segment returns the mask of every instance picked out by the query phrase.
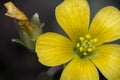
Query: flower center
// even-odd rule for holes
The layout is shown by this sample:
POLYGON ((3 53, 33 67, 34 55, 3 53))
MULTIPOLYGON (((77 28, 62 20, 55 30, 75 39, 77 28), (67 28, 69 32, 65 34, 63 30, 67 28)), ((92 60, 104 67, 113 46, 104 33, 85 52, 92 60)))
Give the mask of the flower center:
POLYGON ((95 48, 95 43, 99 40, 96 38, 91 37, 90 33, 89 35, 88 33, 85 37, 81 36, 80 36, 78 41, 77 41, 75 50, 78 55, 82 58, 92 54, 92 52, 93 52, 95 48))

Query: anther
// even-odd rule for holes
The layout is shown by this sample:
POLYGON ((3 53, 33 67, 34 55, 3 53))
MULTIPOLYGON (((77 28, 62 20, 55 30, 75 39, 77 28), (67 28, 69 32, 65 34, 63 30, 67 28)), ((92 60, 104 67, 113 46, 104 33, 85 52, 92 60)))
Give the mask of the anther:
POLYGON ((92 48, 88 48, 87 50, 88 52, 92 52, 94 50, 92 48))
POLYGON ((98 40, 99 39, 95 38, 94 37, 93 42, 97 42, 98 40))
POLYGON ((84 41, 86 39, 84 37, 80 37, 79 39, 80 41, 84 41))
POLYGON ((81 47, 79 48, 80 52, 83 52, 85 50, 83 49, 85 48, 81 47))
POLYGON ((77 43, 76 46, 78 49, 80 47, 80 43, 77 43))
POLYGON ((91 37, 90 33, 89 35, 88 33, 86 36, 87 39, 90 39, 91 37))

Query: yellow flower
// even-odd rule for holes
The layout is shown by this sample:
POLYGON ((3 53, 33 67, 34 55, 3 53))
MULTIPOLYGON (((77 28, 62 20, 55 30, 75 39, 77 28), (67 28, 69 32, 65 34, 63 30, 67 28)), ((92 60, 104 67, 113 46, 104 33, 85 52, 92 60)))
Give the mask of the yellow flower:
POLYGON ((110 6, 108 6, 102 9, 98 12, 89 26, 90 16, 90 11, 89 6, 87 0, 64 0, 61 4, 57 6, 56 11, 56 18, 58 22, 62 28, 67 34, 69 38, 67 38, 59 34, 51 32, 48 32, 41 35, 38 39, 36 43, 36 51, 38 55, 39 59, 40 62, 45 65, 50 66, 56 66, 68 63, 62 73, 60 80, 99 80, 98 70, 96 69, 99 69, 102 74, 109 80, 120 80, 120 45, 116 44, 113 44, 107 43, 115 40, 120 39, 120 11, 114 7, 110 6))

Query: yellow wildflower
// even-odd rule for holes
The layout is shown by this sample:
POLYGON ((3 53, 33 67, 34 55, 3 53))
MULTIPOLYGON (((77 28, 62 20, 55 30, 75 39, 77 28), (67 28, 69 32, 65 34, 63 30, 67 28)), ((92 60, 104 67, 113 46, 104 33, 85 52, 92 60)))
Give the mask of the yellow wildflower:
POLYGON ((66 67, 65 68, 62 73, 60 80, 99 80, 99 77, 97 67, 103 75, 109 80, 120 80, 120 45, 116 44, 111 44, 107 43, 115 40, 120 39, 120 11, 114 7, 110 6, 105 7, 102 9, 97 13, 89 27, 90 15, 90 11, 89 6, 87 0, 65 0, 59 5, 58 5, 55 11, 56 13, 56 18, 58 22, 62 28, 67 34, 70 38, 67 38, 59 34, 51 32, 48 32, 43 34, 37 39, 36 46, 36 51, 38 55, 39 59, 39 61, 43 64, 47 66, 56 66, 67 63, 66 67))

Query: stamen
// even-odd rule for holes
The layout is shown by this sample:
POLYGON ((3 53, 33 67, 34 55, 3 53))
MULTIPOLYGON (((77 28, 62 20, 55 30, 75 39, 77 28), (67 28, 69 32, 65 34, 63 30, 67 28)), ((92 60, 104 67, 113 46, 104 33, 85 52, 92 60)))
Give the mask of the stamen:
POLYGON ((98 40, 99 39, 95 38, 94 37, 93 42, 97 42, 98 40))
POLYGON ((88 52, 92 52, 94 50, 92 48, 88 48, 87 50, 88 52))
POLYGON ((79 39, 80 41, 84 41, 86 39, 84 37, 80 37, 79 39))
POLYGON ((95 49, 95 42, 99 41, 98 40, 98 39, 93 37, 92 35, 88 34, 84 35, 86 36, 80 36, 78 42, 74 45, 76 46, 75 51, 77 48, 77 51, 76 51, 79 56, 83 58, 86 57, 87 57, 92 54, 95 49))
POLYGON ((85 50, 83 49, 85 48, 81 47, 79 48, 80 52, 83 52, 85 50))
POLYGON ((83 52, 83 55, 87 55, 87 53, 85 52, 83 52))
POLYGON ((89 35, 88 33, 86 36, 87 39, 90 39, 91 37, 90 33, 89 35))
POLYGON ((80 43, 77 43, 76 46, 78 49, 80 47, 80 43))

